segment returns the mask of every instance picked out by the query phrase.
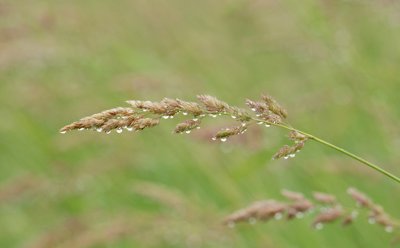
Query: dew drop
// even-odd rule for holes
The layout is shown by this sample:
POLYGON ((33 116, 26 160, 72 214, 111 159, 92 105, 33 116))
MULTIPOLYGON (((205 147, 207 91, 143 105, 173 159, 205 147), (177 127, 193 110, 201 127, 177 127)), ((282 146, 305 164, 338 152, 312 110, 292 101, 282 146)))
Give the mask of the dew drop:
POLYGON ((167 116, 162 116, 163 119, 168 119, 170 117, 166 115, 167 116))
POLYGON ((66 131, 60 131, 61 134, 66 134, 66 131))
POLYGON ((317 223, 315 226, 316 229, 319 230, 323 229, 323 224, 321 223, 317 223))
POLYGON ((211 114, 208 116, 215 118, 218 116, 215 114, 211 114))
POLYGON ((297 154, 290 154, 289 157, 294 158, 296 155, 297 154))
POLYGON ((100 131, 101 133, 103 129, 101 128, 97 128, 96 131, 100 133, 100 131))
POLYGON ((267 128, 272 126, 268 124, 265 124, 265 128, 266 126, 267 128))
POLYGON ((256 110, 256 108, 251 108, 251 110, 255 112, 256 110))
POLYGON ((282 219, 283 216, 282 213, 276 213, 274 216, 275 220, 279 220, 282 219))
POLYGON ((198 121, 198 118, 194 118, 191 120, 195 121, 198 121))
POLYGON ((386 226, 385 229, 386 232, 391 233, 393 232, 393 227, 391 226, 386 226))
POLYGON ((122 128, 118 128, 117 127, 116 132, 120 134, 121 132, 122 134, 123 130, 122 128))
POLYGON ((284 159, 288 159, 289 157, 288 156, 284 156, 284 159))
POLYGON ((212 140, 215 141, 216 141, 216 137, 212 137, 212 140))
POLYGON ((183 112, 181 113, 185 116, 189 114, 187 112, 183 112))
POLYGON ((238 118, 237 117, 232 115, 231 117, 234 119, 238 118))
POLYGON ((254 217, 250 218, 249 218, 248 222, 250 222, 248 223, 252 225, 256 224, 257 221, 256 218, 252 218, 254 217))
POLYGON ((86 129, 84 128, 79 128, 78 131, 82 131, 86 129))
POLYGON ((248 124, 245 123, 240 124, 243 126, 241 127, 244 127, 248 124))
POLYGON ((375 224, 376 222, 375 218, 369 218, 368 221, 369 224, 375 224))
POLYGON ((197 125, 196 129, 200 129, 202 127, 198 126, 197 125))
POLYGON ((226 142, 227 140, 227 138, 221 138, 221 140, 220 138, 221 142, 226 142))
POLYGON ((133 127, 127 127, 127 129, 126 127, 127 131, 131 132, 132 130, 133 132, 133 127))
POLYGON ((188 130, 184 132, 187 134, 190 134, 191 132, 192 131, 188 130))
POLYGON ((261 122, 257 122, 258 125, 261 125, 265 122, 259 121, 261 122))
POLYGON ((106 132, 106 134, 110 134, 111 132, 111 130, 110 130, 106 132))
POLYGON ((297 213, 296 214, 296 218, 300 219, 304 217, 304 213, 300 212, 299 212, 297 213))

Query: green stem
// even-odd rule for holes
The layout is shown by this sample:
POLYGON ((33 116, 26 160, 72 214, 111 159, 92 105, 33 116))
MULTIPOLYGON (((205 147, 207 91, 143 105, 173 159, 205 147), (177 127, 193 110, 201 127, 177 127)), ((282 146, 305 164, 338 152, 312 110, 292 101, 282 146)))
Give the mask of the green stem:
POLYGON ((392 179, 398 183, 400 183, 400 178, 385 170, 379 166, 368 161, 346 150, 342 148, 332 144, 320 138, 302 131, 286 125, 284 124, 278 124, 266 122, 263 120, 253 119, 256 121, 261 121, 271 125, 277 126, 291 131, 296 131, 306 136, 310 139, 336 150, 360 162, 365 165, 386 176, 392 179))

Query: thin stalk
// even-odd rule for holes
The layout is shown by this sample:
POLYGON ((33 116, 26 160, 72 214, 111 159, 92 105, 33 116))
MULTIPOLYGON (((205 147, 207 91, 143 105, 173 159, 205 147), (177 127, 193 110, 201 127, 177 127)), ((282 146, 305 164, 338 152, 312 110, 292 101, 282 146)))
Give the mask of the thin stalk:
POLYGON ((315 141, 323 145, 327 146, 348 156, 375 170, 376 171, 390 178, 398 183, 400 183, 400 178, 389 172, 385 170, 381 167, 358 156, 342 148, 328 142, 320 138, 289 126, 284 124, 278 124, 267 122, 263 120, 259 119, 254 119, 255 121, 262 122, 279 127, 292 131, 296 131, 306 136, 310 139, 315 141))

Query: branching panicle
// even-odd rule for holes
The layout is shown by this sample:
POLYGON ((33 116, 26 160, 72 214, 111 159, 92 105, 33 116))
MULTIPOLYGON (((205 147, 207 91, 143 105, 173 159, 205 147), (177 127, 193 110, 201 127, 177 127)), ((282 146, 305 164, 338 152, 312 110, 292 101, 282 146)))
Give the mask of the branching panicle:
MULTIPOLYGON (((273 217, 277 220, 281 219, 285 214, 288 221, 296 218, 302 218, 307 215, 317 214, 312 222, 312 228, 320 229, 326 224, 341 220, 343 226, 349 225, 353 223, 362 209, 349 208, 345 208, 337 201, 335 196, 326 193, 316 192, 313 195, 317 203, 314 203, 307 199, 300 193, 283 190, 281 194, 291 202, 286 203, 273 200, 269 200, 259 201, 252 204, 248 207, 241 209, 226 217, 223 223, 233 227, 235 223, 245 222, 254 223, 257 221, 267 221, 273 217), (265 213, 263 216, 259 213, 265 213)), ((400 223, 385 213, 382 207, 369 200, 367 206, 365 199, 368 199, 363 194, 351 187, 348 191, 352 198, 357 202, 358 206, 368 210, 368 221, 372 224, 376 223, 384 227, 385 231, 389 232, 393 232, 395 228, 400 230, 400 223), (362 196, 363 205, 360 205, 360 193, 362 196), (357 197, 354 197, 354 192, 356 192, 357 197)))
MULTIPOLYGON (((268 95, 263 95, 261 101, 246 100, 246 105, 252 110, 250 112, 238 107, 233 106, 212 96, 206 95, 197 95, 198 102, 189 102, 178 99, 165 98, 158 102, 149 101, 131 100, 126 102, 132 107, 128 108, 120 107, 108 110, 89 116, 65 126, 59 130, 63 133, 74 130, 84 130, 91 129, 100 132, 110 133, 113 129, 118 133, 122 133, 125 129, 129 131, 139 131, 151 127, 157 126, 161 119, 171 119, 180 114, 189 118, 177 125, 174 131, 176 133, 190 133, 191 131, 200 127, 200 120, 207 117, 230 116, 241 125, 234 128, 228 128, 219 132, 213 136, 214 140, 226 141, 231 136, 242 134, 252 125, 256 123, 268 127, 273 126, 283 128, 290 131, 289 138, 295 144, 283 146, 273 157, 273 159, 285 158, 286 159, 295 157, 296 153, 302 149, 308 140, 313 140, 336 150, 360 162, 400 183, 400 178, 399 178, 380 167, 339 147, 325 141, 315 136, 299 130, 292 127, 285 121, 287 117, 287 111, 274 99, 268 95)), ((365 202, 360 202, 360 204, 368 204, 365 202)), ((355 193, 354 197, 358 197, 355 193)))

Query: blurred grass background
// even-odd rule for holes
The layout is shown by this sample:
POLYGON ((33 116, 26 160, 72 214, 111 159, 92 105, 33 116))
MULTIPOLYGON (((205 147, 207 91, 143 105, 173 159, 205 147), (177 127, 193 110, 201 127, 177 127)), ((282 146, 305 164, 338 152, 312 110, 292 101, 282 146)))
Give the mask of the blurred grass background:
MULTIPOLYGON (((59 127, 83 116, 124 104, 127 99, 159 100, 165 96, 194 100, 196 94, 205 93, 217 96, 229 103, 242 106, 245 98, 256 98, 262 93, 268 93, 276 97, 289 111, 291 123, 297 127, 323 137, 377 163, 399 176, 400 116, 400 3, 396 1, 271 0, 195 1, 174 0, 62 1, 0 0, 0 200, 0 247, 387 247, 393 237, 378 226, 370 225, 363 219, 344 229, 337 223, 317 232, 310 228, 311 218, 286 223, 282 221, 239 226, 231 230, 220 224, 224 216, 259 199, 271 198, 282 199, 278 192, 283 188, 304 192, 310 197, 312 190, 334 193, 350 207, 353 203, 344 192, 351 185, 367 193, 394 216, 399 218, 400 187, 388 179, 331 150, 311 143, 294 159, 287 161, 270 161, 271 155, 286 142, 283 130, 269 129, 254 130, 245 140, 221 144, 204 140, 200 134, 172 136, 171 130, 177 121, 166 121, 159 127, 139 133, 102 135, 94 132, 58 134, 59 127)), ((220 123, 209 120, 206 125, 219 127, 220 123)))

